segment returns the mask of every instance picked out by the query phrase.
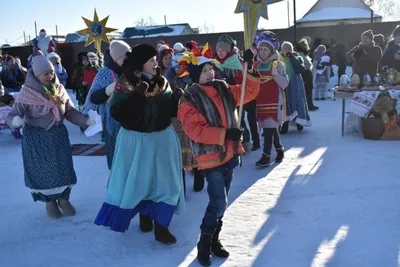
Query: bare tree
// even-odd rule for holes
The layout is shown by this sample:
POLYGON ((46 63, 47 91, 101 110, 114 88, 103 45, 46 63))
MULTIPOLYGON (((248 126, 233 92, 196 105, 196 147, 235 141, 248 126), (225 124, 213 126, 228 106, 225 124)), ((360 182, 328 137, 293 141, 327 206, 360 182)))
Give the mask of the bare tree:
POLYGON ((385 19, 392 16, 393 8, 396 4, 396 0, 363 0, 367 5, 371 7, 374 11, 375 12, 383 17, 383 19, 385 19))
POLYGON ((396 3, 396 4, 391 11, 390 17, 391 15, 392 19, 396 20, 400 20, 400 4, 398 3, 396 3))
POLYGON ((156 25, 156 23, 154 19, 150 16, 146 19, 145 18, 141 18, 135 21, 134 23, 136 27, 152 26, 156 25))
POLYGON ((208 24, 207 21, 205 21, 203 26, 200 26, 199 28, 199 32, 202 33, 211 33, 215 32, 215 28, 213 24, 208 24))

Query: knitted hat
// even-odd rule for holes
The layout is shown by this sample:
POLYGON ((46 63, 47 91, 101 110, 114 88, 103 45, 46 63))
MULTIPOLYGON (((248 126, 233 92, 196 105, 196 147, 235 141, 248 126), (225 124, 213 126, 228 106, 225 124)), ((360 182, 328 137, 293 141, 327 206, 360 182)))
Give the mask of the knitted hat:
POLYGON ((143 65, 151 58, 157 55, 157 50, 152 46, 148 44, 142 44, 135 46, 130 53, 131 54, 130 59, 132 60, 133 68, 138 71, 142 71, 143 69, 143 65))
POLYGON ((178 42, 179 43, 175 43, 173 47, 174 50, 180 53, 183 53, 185 50, 186 52, 186 50, 182 43, 178 42))
POLYGON ((115 62, 126 55, 126 53, 130 51, 131 49, 129 45, 126 42, 118 40, 115 40, 111 42, 109 47, 110 51, 110 55, 111 57, 115 62))
POLYGON ((54 52, 52 52, 48 54, 47 58, 50 60, 54 58, 59 61, 61 61, 61 60, 60 56, 56 53, 54 52))
POLYGON ((385 43, 385 38, 383 34, 376 34, 378 35, 374 35, 374 40, 376 43, 383 44, 385 43))
POLYGON ((229 35, 225 34, 222 34, 218 39, 218 41, 216 47, 217 49, 221 49, 225 51, 229 54, 233 49, 235 47, 236 43, 229 35))
POLYGON ((32 69, 35 76, 37 77, 44 72, 54 70, 53 64, 43 55, 39 55, 37 56, 32 58, 32 69))
POLYGON ((392 34, 393 37, 400 36, 400 25, 397 25, 392 34))
POLYGON ((372 30, 368 30, 364 32, 361 36, 362 37, 366 36, 366 37, 370 38, 371 41, 373 41, 373 39, 374 35, 372 30))

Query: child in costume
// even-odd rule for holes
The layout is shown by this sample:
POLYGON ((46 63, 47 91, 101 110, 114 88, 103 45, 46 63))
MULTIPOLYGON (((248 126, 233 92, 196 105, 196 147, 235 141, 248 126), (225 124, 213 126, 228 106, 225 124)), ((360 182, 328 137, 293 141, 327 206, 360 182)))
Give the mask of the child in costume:
MULTIPOLYGON (((105 61, 105 66, 97 73, 89 92, 88 96, 87 96, 83 112, 86 113, 90 110, 98 110, 98 111, 102 117, 103 125, 103 136, 105 143, 107 163, 109 170, 111 170, 112 163, 118 131, 119 131, 120 124, 111 117, 110 110, 110 103, 108 102, 109 96, 106 91, 106 88, 120 77, 122 71, 121 67, 126 57, 126 53, 131 50, 130 46, 123 41, 115 40, 110 43, 109 50, 106 54, 105 61)), ((109 90, 108 93, 110 94, 113 92, 109 90)), ((115 89, 115 86, 111 87, 115 89)))
POLYGON ((184 208, 184 193, 182 179, 182 165, 181 150, 179 140, 171 125, 171 118, 176 117, 179 98, 183 91, 178 89, 173 92, 165 78, 160 75, 160 70, 157 66, 156 56, 157 52, 153 46, 143 44, 134 47, 127 55, 122 67, 124 75, 120 77, 115 85, 115 89, 109 86, 105 93, 115 90, 112 94, 111 105, 111 116, 122 125, 118 134, 107 192, 106 200, 96 218, 95 224, 106 226, 117 232, 125 232, 129 227, 131 219, 138 213, 140 214, 140 229, 144 232, 152 232, 154 223, 154 232, 156 240, 166 244, 176 243, 176 239, 170 232, 168 228, 174 214, 182 212, 184 208))
POLYGON ((315 100, 326 100, 330 77, 331 62, 330 58, 326 53, 326 47, 323 45, 319 45, 315 51, 313 60, 314 64, 314 75, 315 79, 313 84, 315 85, 315 100))
MULTIPOLYGON (((237 108, 240 103, 241 85, 229 85, 224 81, 214 79, 215 76, 211 62, 212 52, 207 43, 201 52, 194 46, 193 51, 179 61, 188 66, 190 76, 194 84, 186 90, 180 101, 178 116, 185 132, 191 140, 192 152, 198 163, 198 167, 204 174, 208 183, 208 192, 210 200, 201 225, 201 236, 197 245, 198 251, 197 260, 204 266, 211 266, 211 251, 215 256, 225 258, 230 255, 221 244, 219 237, 222 227, 222 219, 227 206, 227 199, 233 176, 233 170, 239 163, 239 157, 244 151, 240 141, 243 131, 238 128, 240 121, 237 112, 237 108)), ((247 76, 244 104, 254 99, 258 93, 260 84, 256 73, 251 68, 247 76)), ((244 55, 244 59, 252 67, 254 55, 251 50, 247 50, 244 55)))
MULTIPOLYGON (((180 140, 181 145, 182 149, 183 171, 183 181, 186 188, 185 175, 185 170, 189 171, 193 170, 194 175, 194 179, 193 188, 195 192, 200 192, 204 187, 204 176, 198 169, 197 163, 192 153, 190 146, 190 141, 183 129, 181 124, 177 118, 172 118, 172 124, 180 140)), ((180 88, 186 90, 192 83, 187 71, 187 67, 177 62, 185 55, 181 53, 174 56, 172 60, 172 66, 167 70, 166 77, 172 89, 180 88)))
POLYGON ((255 43, 258 49, 257 60, 254 64, 254 68, 261 76, 260 90, 256 99, 257 111, 257 116, 258 122, 264 133, 264 145, 262 157, 255 165, 259 167, 268 167, 270 164, 270 159, 273 144, 277 152, 277 156, 274 162, 282 162, 284 155, 284 149, 281 143, 278 128, 283 123, 285 109, 284 102, 284 94, 283 90, 288 86, 289 80, 284 65, 280 60, 277 50, 279 47, 279 41, 272 32, 261 32, 256 36, 255 43))
POLYGON ((63 85, 59 83, 52 64, 43 54, 32 59, 32 67, 28 72, 25 83, 7 119, 8 124, 15 128, 20 128, 25 124, 22 142, 22 150, 25 178, 25 185, 30 188, 33 200, 46 202, 46 211, 50 218, 62 218, 60 207, 66 216, 74 216, 76 211, 69 201, 72 186, 76 184, 77 180, 73 164, 71 147, 67 130, 63 122, 66 119, 82 128, 96 123, 86 118, 76 110, 63 85))

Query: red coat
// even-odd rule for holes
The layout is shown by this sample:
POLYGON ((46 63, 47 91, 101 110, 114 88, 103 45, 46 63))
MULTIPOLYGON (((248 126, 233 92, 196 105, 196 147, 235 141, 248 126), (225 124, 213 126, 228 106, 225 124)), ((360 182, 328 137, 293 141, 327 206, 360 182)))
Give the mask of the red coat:
MULTIPOLYGON (((235 151, 235 142, 229 140, 225 140, 226 128, 228 127, 227 120, 222 101, 217 92, 212 86, 199 86, 214 102, 217 107, 222 120, 223 127, 219 128, 208 125, 207 120, 200 113, 197 108, 186 102, 179 105, 178 112, 178 118, 180 121, 185 132, 190 139, 197 143, 220 145, 226 145, 226 157, 221 162, 219 152, 201 155, 196 158, 199 170, 213 168, 224 164, 234 157, 235 154, 240 154, 245 153, 239 141, 238 151, 235 151)), ((247 76, 244 103, 247 103, 255 99, 259 91, 260 85, 260 79, 247 74, 247 76)), ((231 90, 236 104, 238 107, 240 103, 241 85, 230 85, 229 87, 231 90)))

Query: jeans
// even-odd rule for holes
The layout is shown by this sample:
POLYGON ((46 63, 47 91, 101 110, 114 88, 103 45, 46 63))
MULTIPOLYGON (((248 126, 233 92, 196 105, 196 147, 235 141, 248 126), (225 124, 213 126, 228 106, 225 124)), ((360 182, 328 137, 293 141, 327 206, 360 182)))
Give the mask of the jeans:
POLYGON ((273 143, 276 149, 281 149, 282 147, 281 143, 280 142, 280 136, 277 128, 265 128, 263 129, 264 135, 264 146, 263 153, 267 155, 271 155, 272 145, 273 143))
POLYGON ((244 104, 243 108, 243 112, 241 120, 241 127, 244 128, 243 139, 243 143, 250 142, 250 135, 249 131, 246 126, 245 119, 245 110, 247 113, 247 118, 249 125, 252 139, 253 143, 258 145, 260 144, 258 128, 257 124, 256 105, 256 100, 253 100, 248 103, 244 104))
POLYGON ((223 165, 207 170, 202 171, 208 183, 207 191, 209 196, 209 203, 202 221, 200 228, 203 234, 212 235, 214 234, 216 230, 222 228, 222 218, 228 205, 228 195, 231 185, 233 177, 234 172, 233 171, 235 167, 239 164, 239 158, 236 156, 223 165))

